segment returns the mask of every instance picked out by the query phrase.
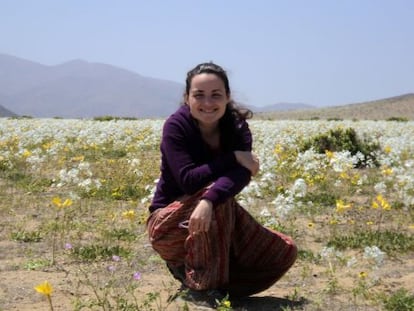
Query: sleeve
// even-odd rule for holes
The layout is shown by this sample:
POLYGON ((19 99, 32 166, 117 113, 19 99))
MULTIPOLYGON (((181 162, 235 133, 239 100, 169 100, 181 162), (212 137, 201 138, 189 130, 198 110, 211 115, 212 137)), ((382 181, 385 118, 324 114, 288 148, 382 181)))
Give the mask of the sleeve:
POLYGON ((184 130, 175 122, 166 122, 164 126, 161 148, 162 154, 175 180, 184 193, 192 194, 198 191, 221 176, 227 171, 237 166, 237 161, 233 152, 228 152, 208 163, 201 165, 197 165, 191 154, 191 148, 195 148, 198 146, 190 146, 184 130))
MULTIPOLYGON (((244 187, 248 185, 251 179, 251 171, 237 163, 236 167, 228 171, 217 179, 211 187, 206 191, 202 197, 211 201, 214 207, 215 206, 234 196, 240 192, 244 187)), ((237 126, 237 131, 240 131, 240 138, 239 142, 236 146, 235 150, 252 151, 252 136, 247 122, 245 121, 237 126)))
POLYGON ((207 199, 212 202, 213 206, 216 206, 229 198, 234 196, 240 192, 245 186, 247 186, 251 179, 251 172, 247 169, 239 165, 238 167, 228 172, 224 175, 218 178, 215 182, 204 194, 201 198, 207 199))

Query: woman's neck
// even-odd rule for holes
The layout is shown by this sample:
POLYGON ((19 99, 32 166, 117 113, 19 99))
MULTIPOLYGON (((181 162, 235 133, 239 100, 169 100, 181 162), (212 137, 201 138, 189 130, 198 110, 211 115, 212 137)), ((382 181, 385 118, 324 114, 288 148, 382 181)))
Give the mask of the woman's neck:
POLYGON ((207 128, 200 126, 200 130, 202 138, 203 138, 204 142, 208 144, 212 150, 218 150, 220 147, 220 132, 218 126, 209 127, 207 128))
POLYGON ((215 136, 215 135, 219 134, 219 130, 218 123, 210 125, 207 125, 199 124, 199 128, 202 135, 202 136, 207 137, 215 136))

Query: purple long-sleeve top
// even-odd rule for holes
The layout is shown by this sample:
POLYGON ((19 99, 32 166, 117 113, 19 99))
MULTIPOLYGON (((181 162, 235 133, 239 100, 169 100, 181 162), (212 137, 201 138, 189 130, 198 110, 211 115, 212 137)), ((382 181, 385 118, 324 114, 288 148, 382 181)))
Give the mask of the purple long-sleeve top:
POLYGON ((191 115, 188 105, 182 105, 177 111, 168 118, 164 124, 160 149, 161 153, 161 173, 152 202, 149 208, 150 212, 168 205, 184 194, 193 194, 207 186, 213 184, 204 193, 202 197, 211 201, 214 207, 237 194, 250 182, 251 176, 250 171, 238 163, 233 150, 252 151, 252 136, 247 122, 243 120, 234 121, 235 133, 228 139, 226 148, 221 148, 219 152, 212 150, 204 141, 196 121, 191 115))

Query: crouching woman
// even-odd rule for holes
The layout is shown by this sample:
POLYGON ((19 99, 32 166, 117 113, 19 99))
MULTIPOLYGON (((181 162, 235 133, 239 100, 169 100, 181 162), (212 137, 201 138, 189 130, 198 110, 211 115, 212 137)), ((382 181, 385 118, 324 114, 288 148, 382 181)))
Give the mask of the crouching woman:
POLYGON ((213 291, 228 294, 232 297, 244 297, 263 291, 271 286, 284 275, 293 264, 297 255, 297 248, 290 237, 262 226, 236 201, 235 196, 249 183, 251 178, 259 171, 259 161, 252 151, 252 136, 246 119, 252 116, 251 111, 240 109, 231 98, 230 86, 226 72, 219 66, 213 63, 203 63, 188 72, 183 104, 164 123, 161 145, 161 174, 151 205, 147 226, 151 243, 154 249, 165 261, 170 271, 185 287, 194 292, 204 293, 213 291))

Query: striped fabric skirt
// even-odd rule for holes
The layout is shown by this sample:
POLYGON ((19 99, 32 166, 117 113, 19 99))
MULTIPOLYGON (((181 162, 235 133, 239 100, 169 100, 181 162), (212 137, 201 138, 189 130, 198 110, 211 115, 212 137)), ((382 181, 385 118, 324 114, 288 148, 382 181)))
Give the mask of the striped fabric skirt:
POLYGON ((294 263, 297 255, 297 249, 291 238, 281 233, 265 228, 259 223, 232 198, 214 208, 213 218, 208 232, 190 234, 187 227, 188 220, 203 192, 202 191, 194 195, 184 197, 163 208, 155 210, 148 219, 147 226, 152 247, 166 262, 174 276, 180 280, 186 286, 195 290, 217 289, 227 291, 232 297, 244 297, 260 292, 268 288, 281 278, 294 263))

